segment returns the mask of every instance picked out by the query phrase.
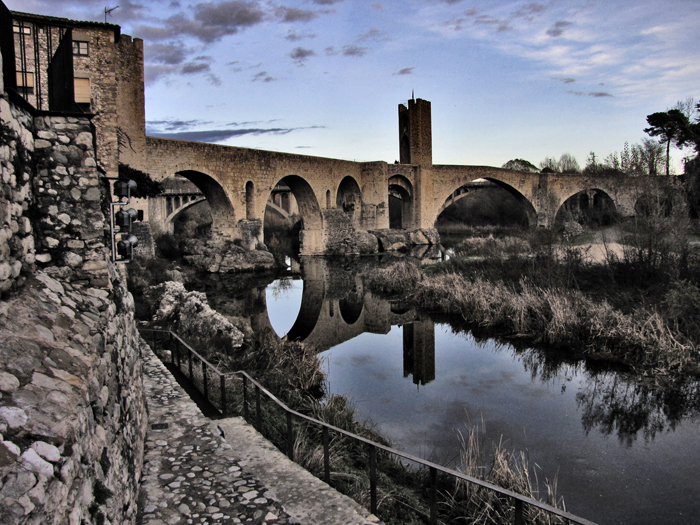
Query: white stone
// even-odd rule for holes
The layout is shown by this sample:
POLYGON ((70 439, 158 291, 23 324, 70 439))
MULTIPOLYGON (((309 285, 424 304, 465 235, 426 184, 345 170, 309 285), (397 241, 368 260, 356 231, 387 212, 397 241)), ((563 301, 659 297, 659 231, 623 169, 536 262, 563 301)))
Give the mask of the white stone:
POLYGON ((47 248, 51 249, 55 248, 59 246, 60 242, 59 240, 51 237, 46 237, 44 240, 47 248))
POLYGON ((7 263, 0 263, 0 281, 3 280, 9 279, 12 274, 12 270, 11 266, 7 263))
POLYGON ((46 264, 47 263, 51 261, 52 259, 51 255, 47 253, 43 253, 41 254, 37 254, 34 259, 38 262, 46 264))
POLYGON ((43 475, 48 477, 52 477, 54 473, 53 465, 40 457, 34 449, 30 448, 25 451, 20 457, 20 462, 22 462, 27 469, 38 474, 43 475))
POLYGON ((21 449, 17 445, 12 442, 8 441, 2 441, 2 445, 5 446, 17 459, 21 454, 21 449))
POLYGON ((57 447, 53 445, 40 441, 32 443, 31 448, 35 450, 42 458, 46 460, 54 463, 60 461, 61 455, 57 447))
POLYGON ((64 262, 69 266, 75 268, 82 265, 84 259, 79 255, 73 252, 66 252, 63 256, 64 262))
POLYGON ((62 284, 57 281, 48 275, 42 272, 38 272, 35 274, 35 278, 44 284, 47 288, 56 293, 61 295, 65 295, 65 290, 62 284))
POLYGON ((7 423, 10 428, 13 429, 19 428, 26 424, 28 419, 27 415, 24 410, 16 407, 10 407, 4 406, 0 408, 0 418, 4 419, 7 423))
POLYGON ((0 371, 0 391, 11 393, 15 391, 19 388, 20 384, 19 380, 13 375, 4 371, 0 371))
POLYGON ((59 220, 66 225, 70 223, 71 219, 70 215, 66 214, 67 213, 63 213, 57 216, 58 220, 59 220))

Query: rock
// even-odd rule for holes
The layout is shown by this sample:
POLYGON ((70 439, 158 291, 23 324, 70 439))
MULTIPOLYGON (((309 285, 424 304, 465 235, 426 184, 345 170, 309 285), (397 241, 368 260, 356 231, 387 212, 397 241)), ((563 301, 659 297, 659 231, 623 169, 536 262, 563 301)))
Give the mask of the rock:
POLYGON ((20 457, 20 461, 26 469, 40 475, 51 477, 54 475, 54 469, 53 465, 40 457, 34 449, 30 448, 25 451, 20 457))
POLYGON ((20 384, 19 380, 13 375, 4 371, 0 371, 0 391, 11 393, 15 391, 19 388, 20 384))
POLYGON ((14 463, 20 455, 21 451, 18 446, 11 442, 7 441, 2 441, 0 444, 0 467, 8 466, 14 463))
POLYGON ((8 479, 1 492, 4 497, 11 499, 16 499, 30 491, 36 483, 36 477, 30 472, 24 471, 20 471, 16 474, 10 474, 8 479))
POLYGON ((159 323, 168 323, 177 322, 180 327, 180 335, 193 334, 208 339, 216 338, 229 348, 238 348, 242 345, 244 337, 242 332, 235 327, 228 319, 221 314, 211 309, 204 294, 200 292, 187 292, 182 284, 169 281, 154 288, 157 298, 156 302, 157 306, 154 322, 159 323))
POLYGON ((3 419, 11 429, 19 428, 25 425, 28 419, 27 414, 21 408, 4 406, 0 408, 0 419, 3 419))
POLYGON ((61 455, 57 447, 53 445, 40 441, 34 442, 31 446, 37 453, 40 456, 44 459, 53 463, 60 461, 61 455))
POLYGON ((211 273, 230 273, 264 271, 275 269, 276 265, 274 257, 270 252, 263 250, 247 250, 230 242, 212 241, 203 241, 195 239, 189 239, 181 243, 185 263, 203 271, 211 273))

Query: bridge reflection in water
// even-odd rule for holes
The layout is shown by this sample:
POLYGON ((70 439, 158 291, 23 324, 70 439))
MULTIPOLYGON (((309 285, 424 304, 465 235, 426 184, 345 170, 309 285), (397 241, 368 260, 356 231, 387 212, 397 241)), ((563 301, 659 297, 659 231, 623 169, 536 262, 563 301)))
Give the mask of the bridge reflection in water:
MULTIPOLYGON (((298 313, 289 310, 285 302, 283 317, 296 316, 294 323, 286 334, 277 333, 270 320, 273 311, 276 291, 268 289, 266 297, 259 300, 265 301, 266 308, 257 312, 251 322, 254 332, 261 335, 273 332, 285 340, 299 341, 311 346, 319 353, 323 352, 365 333, 387 335, 393 326, 402 326, 403 332, 404 377, 412 375, 414 384, 424 385, 435 379, 435 326, 433 321, 422 315, 413 308, 404 308, 398 303, 378 298, 365 290, 359 274, 361 264, 349 267, 347 261, 343 263, 322 258, 305 258, 296 276, 303 279, 301 300, 298 313)), ((372 258, 372 265, 377 264, 372 258)))

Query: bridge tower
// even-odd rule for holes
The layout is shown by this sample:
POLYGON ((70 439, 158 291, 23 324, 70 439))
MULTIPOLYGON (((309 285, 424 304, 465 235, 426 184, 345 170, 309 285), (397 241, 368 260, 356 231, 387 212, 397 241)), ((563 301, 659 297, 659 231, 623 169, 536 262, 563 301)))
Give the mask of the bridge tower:
POLYGON ((419 165, 428 170, 432 167, 432 141, 431 118, 431 103, 425 100, 412 98, 408 102, 408 107, 403 103, 398 105, 399 128, 400 164, 406 164, 419 165))

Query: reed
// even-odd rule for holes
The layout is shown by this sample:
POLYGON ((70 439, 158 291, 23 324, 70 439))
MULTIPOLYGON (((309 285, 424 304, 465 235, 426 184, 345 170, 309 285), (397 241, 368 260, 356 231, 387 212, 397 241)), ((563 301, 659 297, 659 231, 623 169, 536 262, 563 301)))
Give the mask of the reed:
POLYGON ((459 313, 467 322, 492 329, 498 334, 528 337, 533 343, 572 349, 588 354, 621 361, 641 371, 665 374, 682 372, 696 365, 698 350, 696 344, 672 330, 657 312, 640 307, 630 314, 625 314, 609 305, 606 301, 593 301, 577 290, 545 289, 521 280, 517 285, 502 283, 492 283, 479 278, 469 279, 455 273, 426 276, 418 282, 411 299, 422 307, 447 313, 459 313))

